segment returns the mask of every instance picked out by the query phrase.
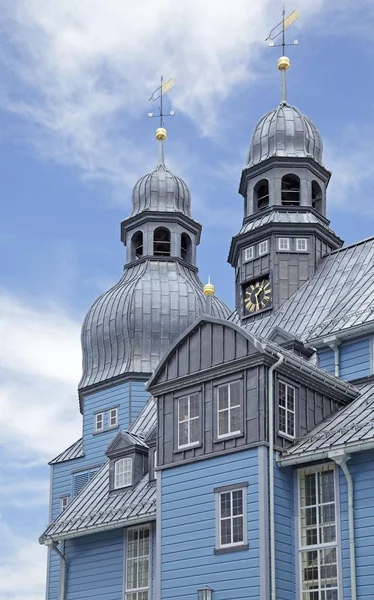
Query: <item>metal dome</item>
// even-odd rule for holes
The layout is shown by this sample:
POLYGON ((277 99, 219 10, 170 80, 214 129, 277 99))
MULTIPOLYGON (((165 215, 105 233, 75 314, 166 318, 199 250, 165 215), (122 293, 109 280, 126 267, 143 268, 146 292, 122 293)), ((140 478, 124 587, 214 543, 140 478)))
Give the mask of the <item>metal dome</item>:
MULTIPOLYGON (((163 355, 175 341, 195 320, 200 314, 206 311, 206 299, 203 292, 203 286, 194 269, 186 267, 175 261, 149 260, 128 268, 119 282, 95 301, 84 320, 81 337, 83 358, 83 373, 79 389, 127 373, 152 373, 163 355)), ((223 302, 215 296, 211 298, 211 316, 226 319, 231 313, 223 302)))
POLYGON ((297 108, 286 103, 281 103, 278 107, 265 114, 259 121, 256 126, 252 135, 248 159, 248 167, 253 166, 273 156, 286 157, 305 157, 312 158, 317 162, 322 164, 322 154, 323 146, 321 137, 317 129, 310 119, 300 112, 297 108))
POLYGON ((155 170, 139 179, 134 188, 132 200, 133 208, 131 216, 136 215, 145 210, 154 211, 180 212, 189 217, 191 216, 190 210, 191 202, 190 192, 185 182, 180 178, 172 174, 162 162, 155 170))

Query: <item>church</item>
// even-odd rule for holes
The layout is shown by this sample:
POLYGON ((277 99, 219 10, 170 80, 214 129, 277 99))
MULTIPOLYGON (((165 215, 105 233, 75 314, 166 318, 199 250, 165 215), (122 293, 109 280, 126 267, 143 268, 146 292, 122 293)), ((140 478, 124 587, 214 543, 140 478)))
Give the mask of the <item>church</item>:
POLYGON ((49 524, 38 540, 48 548, 46 600, 361 600, 374 598, 374 350, 374 236, 346 247, 326 217, 330 172, 323 162, 323 145, 320 133, 311 120, 287 101, 286 79, 290 61, 284 55, 277 61, 282 80, 282 101, 255 124, 239 187, 245 209, 241 229, 232 238, 228 259, 234 270, 235 308, 232 312, 215 294, 213 283, 201 284, 196 258, 202 227, 192 216, 189 186, 166 167, 164 156, 165 128, 158 128, 159 164, 134 185, 131 215, 121 223, 121 239, 127 249, 123 277, 91 305, 82 327, 83 374, 78 387, 83 436, 51 461, 51 486, 49 524))

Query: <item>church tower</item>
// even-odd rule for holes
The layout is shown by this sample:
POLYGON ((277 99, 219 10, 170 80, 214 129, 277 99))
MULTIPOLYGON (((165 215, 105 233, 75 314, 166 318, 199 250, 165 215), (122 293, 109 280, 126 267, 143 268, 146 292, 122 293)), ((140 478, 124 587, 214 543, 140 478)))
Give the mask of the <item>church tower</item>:
POLYGON ((244 216, 241 230, 232 239, 228 261, 236 270, 236 308, 240 319, 243 324, 254 318, 264 317, 281 306, 302 284, 312 277, 322 257, 341 246, 343 242, 332 230, 326 215, 326 192, 331 174, 322 163, 322 139, 317 129, 310 119, 287 101, 286 75, 291 63, 287 57, 283 56, 277 61, 282 80, 282 94, 279 106, 265 114, 256 125, 252 135, 247 163, 242 172, 239 190, 244 199, 244 216))

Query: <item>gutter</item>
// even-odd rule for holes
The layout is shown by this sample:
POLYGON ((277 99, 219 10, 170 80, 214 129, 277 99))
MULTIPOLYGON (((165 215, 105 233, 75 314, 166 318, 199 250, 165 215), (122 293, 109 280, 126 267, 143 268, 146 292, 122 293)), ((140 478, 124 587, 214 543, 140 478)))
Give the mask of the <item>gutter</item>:
POLYGON ((353 479, 348 467, 347 463, 351 456, 344 450, 340 451, 331 451, 329 454, 331 459, 340 466, 346 478, 348 495, 348 511, 349 533, 349 544, 350 566, 351 592, 351 600, 357 600, 356 569, 355 544, 354 517, 354 494, 353 479))
MULTIPOLYGON (((333 452, 330 450, 317 451, 312 451, 296 456, 292 455, 281 458, 277 457, 277 464, 281 467, 287 467, 292 466, 329 459, 331 460, 333 452)), ((356 453, 365 451, 374 450, 374 440, 364 442, 360 442, 355 444, 338 447, 335 448, 334 452, 338 453, 339 451, 343 451, 350 455, 356 453)))
POLYGON ((66 589, 67 571, 68 561, 66 556, 63 551, 63 546, 61 551, 58 547, 58 543, 50 538, 45 544, 49 549, 55 551, 60 558, 60 575, 59 596, 59 600, 65 600, 66 593, 66 589))
POLYGON ((273 375, 275 370, 284 362, 285 358, 282 354, 278 353, 278 361, 270 367, 268 375, 268 427, 269 449, 268 455, 269 459, 269 480, 270 512, 270 568, 271 590, 271 600, 276 600, 276 581, 275 558, 275 533, 274 510, 274 380, 273 375))

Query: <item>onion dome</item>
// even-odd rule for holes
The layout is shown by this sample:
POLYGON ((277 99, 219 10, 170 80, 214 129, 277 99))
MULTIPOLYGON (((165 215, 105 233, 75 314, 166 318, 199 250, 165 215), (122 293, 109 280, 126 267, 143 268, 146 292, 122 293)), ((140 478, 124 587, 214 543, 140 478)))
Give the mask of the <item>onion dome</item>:
POLYGON ((275 156, 282 157, 311 158, 322 165, 322 154, 323 146, 321 137, 317 129, 310 119, 295 107, 290 105, 286 102, 282 102, 278 107, 265 114, 258 122, 252 134, 248 159, 248 166, 250 167, 275 156))
POLYGON ((180 212, 189 217, 190 217, 191 198, 189 189, 185 182, 180 178, 172 174, 170 170, 161 162, 155 170, 139 179, 134 188, 132 199, 133 209, 131 215, 132 217, 144 211, 180 212))
MULTIPOLYGON (((151 260, 127 268, 119 283, 100 296, 91 307, 83 323, 81 339, 83 356, 83 373, 79 389, 124 374, 138 373, 151 374, 163 355, 183 332, 193 323, 200 314, 206 312, 206 300, 203 290, 203 286, 195 270, 176 261, 151 260)), ((213 295, 211 299, 211 315, 225 320, 231 312, 220 299, 213 295)))

